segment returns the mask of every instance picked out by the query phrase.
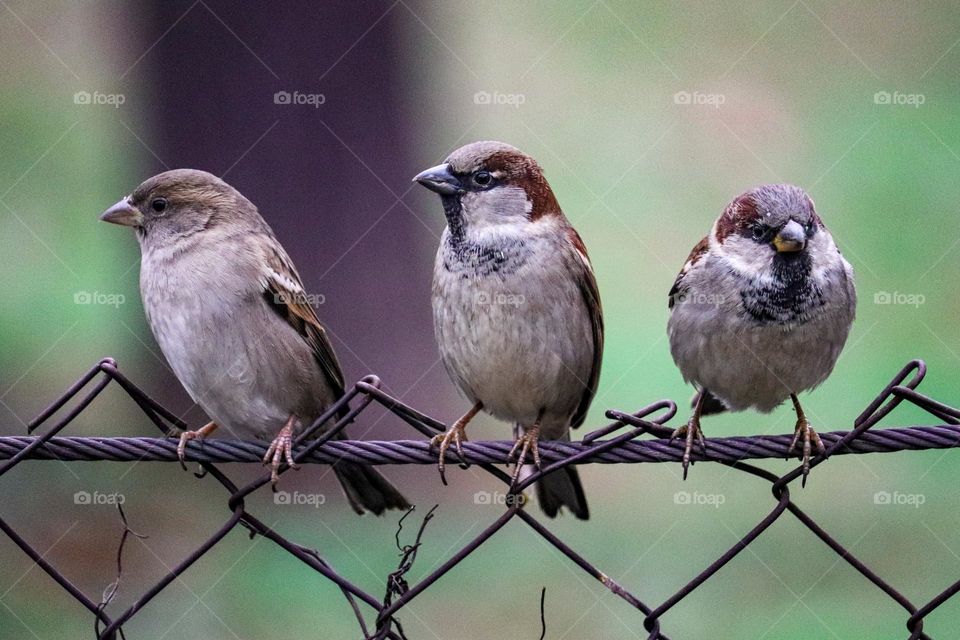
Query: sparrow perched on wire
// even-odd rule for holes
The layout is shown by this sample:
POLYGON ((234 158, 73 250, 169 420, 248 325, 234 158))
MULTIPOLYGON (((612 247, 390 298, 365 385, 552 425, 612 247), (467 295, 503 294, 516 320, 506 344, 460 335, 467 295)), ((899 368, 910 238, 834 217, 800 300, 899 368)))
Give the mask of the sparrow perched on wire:
MULTIPOLYGON (((219 426, 235 437, 273 440, 263 462, 271 464, 274 486, 282 461, 295 468, 292 456, 293 437, 344 394, 344 378, 334 350, 290 259, 254 205, 235 189, 210 173, 180 168, 151 177, 101 215, 101 220, 134 228, 142 252, 140 286, 147 320, 160 347, 181 384, 213 421, 200 429, 183 433, 177 450, 182 463, 186 441, 210 436, 219 426)), ((372 467, 341 461, 332 466, 353 509, 362 514, 365 508, 378 514, 389 508, 408 509, 407 500, 372 467)))
MULTIPOLYGON (((451 378, 473 407, 432 444, 439 447, 439 466, 442 474, 446 451, 452 443, 460 450, 468 422, 481 410, 513 423, 516 441, 509 457, 519 452, 514 482, 519 478, 529 452, 539 468, 538 438, 569 441, 569 430, 582 424, 598 386, 603 343, 603 320, 597 285, 584 243, 564 215, 536 160, 505 143, 485 141, 469 144, 453 152, 444 163, 419 173, 413 180, 440 195, 447 223, 436 258, 432 291, 435 331, 442 359, 451 378)), ((538 500, 546 515, 554 517, 564 505, 580 519, 588 519, 588 508, 576 469, 567 467, 542 478, 537 484, 538 500)))
POLYGON ((700 416, 727 410, 738 411, 752 407, 766 414, 790 397, 798 419, 790 451, 802 442, 802 466, 805 481, 813 446, 822 454, 824 446, 802 410, 796 394, 816 387, 829 376, 845 343, 855 315, 856 298, 853 269, 842 256, 804 189, 789 184, 759 186, 733 199, 715 223, 710 234, 695 246, 669 292, 670 316, 668 326, 671 353, 685 380, 698 388, 689 422, 674 433, 674 437, 685 436, 684 473, 686 477, 694 437, 703 445, 700 416))

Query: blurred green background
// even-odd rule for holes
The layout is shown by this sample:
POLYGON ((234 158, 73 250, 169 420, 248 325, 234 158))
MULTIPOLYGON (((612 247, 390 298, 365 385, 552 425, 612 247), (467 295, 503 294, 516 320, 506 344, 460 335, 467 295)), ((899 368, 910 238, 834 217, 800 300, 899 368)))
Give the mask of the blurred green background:
MULTIPOLYGON (((591 253, 605 307, 607 342, 600 388, 587 428, 603 425, 607 407, 632 411, 659 398, 674 398, 685 416, 690 393, 671 361, 666 338, 667 292, 685 258, 729 200, 755 184, 784 181, 805 186, 857 275, 858 319, 832 377, 803 402, 820 430, 844 430, 906 361, 922 357, 930 368, 922 391, 956 406, 960 357, 960 127, 958 109, 960 6, 949 2, 679 2, 363 3, 347 8, 294 3, 276 8, 208 3, 0 3, 0 247, 5 273, 0 288, 0 434, 24 434, 26 422, 101 356, 114 355, 127 375, 195 425, 204 419, 171 377, 145 323, 137 289, 138 253, 132 234, 96 222, 96 215, 143 179, 167 167, 194 166, 218 173, 255 201, 293 256, 307 285, 327 294, 320 315, 330 326, 349 379, 378 372, 389 390, 429 414, 450 422, 466 408, 439 367, 430 324, 429 278, 442 219, 435 196, 409 185, 409 177, 476 138, 506 140, 536 157, 591 253), (323 94, 320 107, 275 104, 276 90, 323 94)), ((165 464, 27 462, 0 479, 0 513, 93 599, 115 578, 114 556, 122 529, 112 505, 76 505, 75 492, 120 493, 132 528, 150 537, 128 542, 116 613, 215 530, 228 514, 220 486, 165 464)), ((767 484, 717 465, 697 464, 684 484, 673 464, 581 468, 593 518, 585 523, 564 517, 548 524, 555 533, 647 603, 662 602, 739 539, 774 506, 767 484), (720 505, 677 505, 679 492, 698 493, 720 505)), ((787 515, 737 558, 663 617, 661 628, 673 638, 904 638, 906 613, 787 515)), ((919 606, 960 577, 960 514, 954 452, 841 457, 819 467, 795 499, 840 542, 919 606), (912 497, 911 504, 877 504, 878 491, 912 497)), ((646 638, 640 616, 516 521, 406 608, 400 616, 410 638, 539 638, 539 591, 546 585, 547 638, 646 638)), ((128 638, 356 638, 357 625, 337 588, 273 545, 235 530, 125 626, 128 638)), ((277 505, 266 493, 247 500, 253 513, 296 541, 319 550, 336 568, 378 596, 398 559, 393 541, 398 516, 355 518, 324 468, 284 475, 286 490, 326 494, 323 506, 277 505)), ((501 506, 476 504, 475 493, 501 490, 485 473, 454 470, 443 488, 432 468, 385 469, 421 508, 441 504, 409 579, 423 577, 500 514, 501 506)), ((0 542, 0 638, 91 637, 93 619, 4 536, 0 542)), ((73 435, 154 435, 154 428, 113 388, 66 432, 73 435)), ((767 417, 750 412, 705 420, 707 437, 792 431, 793 411, 785 406, 767 417)), ((414 437, 399 421, 372 410, 353 431, 364 438, 414 437)), ((956 637, 960 602, 952 599, 928 618, 923 629, 933 637, 956 637)), ((474 438, 505 438, 507 426, 484 418, 471 431, 474 438)), ((903 406, 885 425, 930 424, 924 413, 903 406)), ((238 481, 256 477, 255 465, 224 466, 238 481)), ((796 462, 766 461, 761 465, 781 474, 796 462)))

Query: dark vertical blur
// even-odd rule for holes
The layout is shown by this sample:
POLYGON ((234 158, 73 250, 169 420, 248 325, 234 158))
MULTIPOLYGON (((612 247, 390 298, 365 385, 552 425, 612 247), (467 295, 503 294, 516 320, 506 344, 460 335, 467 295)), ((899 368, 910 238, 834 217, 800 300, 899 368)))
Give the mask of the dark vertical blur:
MULTIPOLYGON (((429 309, 430 261, 422 246, 434 244, 433 236, 398 199, 410 188, 410 177, 420 169, 413 163, 410 100, 402 101, 405 57, 394 22, 407 16, 386 4, 369 1, 321 5, 308 1, 274 4, 215 2, 192 4, 188 2, 154 2, 152 19, 140 25, 141 37, 151 42, 170 28, 143 60, 146 92, 154 92, 155 137, 149 144, 156 156, 155 169, 194 166, 220 175, 254 201, 294 259, 308 292, 324 296, 318 312, 330 329, 348 381, 375 371, 397 392, 407 391, 436 362, 429 309)), ((440 367, 434 367, 417 389, 443 379, 440 367)), ((438 218, 429 221, 435 234, 442 225, 438 218)), ((431 212, 415 212, 426 221, 431 212)))

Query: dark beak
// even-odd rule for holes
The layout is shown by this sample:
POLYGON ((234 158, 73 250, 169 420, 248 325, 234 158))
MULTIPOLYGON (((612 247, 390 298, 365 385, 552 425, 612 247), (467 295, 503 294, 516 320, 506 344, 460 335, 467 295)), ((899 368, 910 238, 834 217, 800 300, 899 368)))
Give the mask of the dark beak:
POLYGON ((100 215, 100 220, 111 223, 125 226, 138 227, 142 225, 143 221, 142 213, 138 209, 131 205, 128 198, 123 198, 100 215))
POLYGON ((452 172, 449 164, 446 163, 430 168, 420 173, 413 178, 413 181, 443 196, 448 196, 463 192, 464 190, 460 181, 452 172))
POLYGON ((806 245, 806 234, 804 228, 794 220, 790 220, 779 232, 773 240, 773 245, 778 253, 789 252, 795 252, 803 250, 806 245))

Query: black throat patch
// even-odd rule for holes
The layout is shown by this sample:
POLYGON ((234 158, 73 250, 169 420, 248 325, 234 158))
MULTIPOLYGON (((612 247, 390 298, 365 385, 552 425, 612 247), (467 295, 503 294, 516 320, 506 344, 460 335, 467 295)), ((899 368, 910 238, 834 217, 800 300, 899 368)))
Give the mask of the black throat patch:
POLYGON ((503 238, 495 245, 482 244, 469 239, 466 232, 466 224, 459 198, 455 196, 447 196, 442 199, 448 226, 450 232, 443 247, 443 264, 446 271, 456 274, 463 279, 489 276, 495 274, 503 276, 513 273, 525 264, 530 251, 522 239, 503 238))
POLYGON ((465 236, 465 223, 460 195, 443 195, 441 199, 447 224, 450 230, 451 238, 455 241, 462 241, 465 236))
POLYGON ((825 305, 823 289, 810 277, 811 268, 810 257, 805 251, 799 253, 777 254, 774 258, 772 270, 773 282, 768 284, 750 283, 741 290, 741 297, 745 311, 756 321, 763 324, 801 324, 807 321, 813 312, 825 305))

